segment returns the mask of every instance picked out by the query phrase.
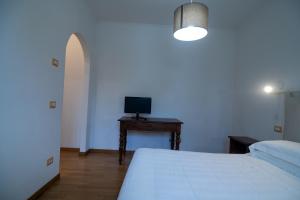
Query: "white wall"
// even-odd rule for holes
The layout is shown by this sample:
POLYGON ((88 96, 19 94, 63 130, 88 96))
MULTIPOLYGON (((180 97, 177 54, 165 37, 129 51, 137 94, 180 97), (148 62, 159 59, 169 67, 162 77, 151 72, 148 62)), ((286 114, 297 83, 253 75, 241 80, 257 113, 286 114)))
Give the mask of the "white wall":
POLYGON ((24 1, 10 0, 0 0, 0 22, 1 26, 0 37, 0 58, 1 62, 0 73, 0 90, 1 94, 0 103, 0 132, 1 136, 0 143, 0 199, 26 199, 58 173, 59 169, 60 125, 63 90, 65 49, 68 39, 72 32, 79 32, 84 36, 91 52, 93 51, 93 32, 94 23, 89 10, 84 2, 80 0, 54 0, 48 1, 28 0, 24 1), (52 56, 60 60, 60 68, 55 69, 50 65, 52 56), (57 100, 57 109, 51 111, 48 107, 48 101, 53 99, 57 100), (54 155, 54 164, 46 168, 47 157, 54 155))
POLYGON ((63 102, 62 112, 61 135, 61 147, 68 147, 79 148, 80 144, 81 134, 84 134, 86 126, 83 125, 83 112, 84 106, 83 106, 85 99, 84 93, 86 72, 85 67, 84 53, 81 45, 79 40, 75 34, 72 34, 68 42, 66 50, 65 67, 64 89, 63 102))
MULTIPOLYGON (((192 43, 176 41, 172 36, 172 27, 151 25, 114 23, 100 23, 97 27, 97 68, 94 79, 96 79, 96 103, 91 135, 90 136, 90 144, 91 148, 110 149, 117 149, 119 140, 119 125, 117 121, 123 114, 124 96, 143 96, 152 97, 152 116, 159 117, 174 117, 183 121, 182 140, 181 149, 186 150, 192 150, 214 152, 225 152, 226 136, 232 132, 233 94, 235 50, 235 34, 232 30, 210 29, 208 35, 205 39, 192 43)), ((168 135, 144 135, 130 134, 128 140, 128 149, 135 149, 139 147, 154 147, 169 148, 168 135)))
POLYGON ((282 97, 277 95, 265 95, 262 91, 263 86, 266 84, 274 85, 277 89, 283 87, 283 90, 300 90, 300 84, 299 78, 300 70, 300 39, 299 35, 300 29, 300 1, 294 0, 289 0, 283 1, 279 0, 275 0, 254 13, 252 17, 241 26, 238 32, 238 53, 237 92, 238 112, 235 121, 235 132, 238 134, 244 134, 261 140, 270 139, 280 139, 283 135, 273 132, 273 126, 276 124, 282 124, 284 116, 282 110, 283 104, 282 97))

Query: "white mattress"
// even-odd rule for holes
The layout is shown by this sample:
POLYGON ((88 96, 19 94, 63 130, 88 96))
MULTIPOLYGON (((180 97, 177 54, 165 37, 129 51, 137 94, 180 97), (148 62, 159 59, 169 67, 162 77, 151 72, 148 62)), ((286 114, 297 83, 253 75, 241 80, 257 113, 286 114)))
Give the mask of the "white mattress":
POLYGON ((246 155, 222 154, 197 153, 193 152, 176 151, 152 149, 138 149, 134 155, 124 181, 119 195, 118 200, 211 200, 220 199, 225 200, 229 199, 244 200, 300 200, 300 179, 262 160, 246 155))

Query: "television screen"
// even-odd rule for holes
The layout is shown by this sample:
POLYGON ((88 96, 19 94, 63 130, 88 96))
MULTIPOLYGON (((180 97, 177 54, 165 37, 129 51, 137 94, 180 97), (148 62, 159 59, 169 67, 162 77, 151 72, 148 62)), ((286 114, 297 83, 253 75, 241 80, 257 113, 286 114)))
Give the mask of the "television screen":
POLYGON ((125 97, 125 103, 124 112, 127 113, 143 113, 150 114, 151 112, 151 98, 141 97, 125 97))

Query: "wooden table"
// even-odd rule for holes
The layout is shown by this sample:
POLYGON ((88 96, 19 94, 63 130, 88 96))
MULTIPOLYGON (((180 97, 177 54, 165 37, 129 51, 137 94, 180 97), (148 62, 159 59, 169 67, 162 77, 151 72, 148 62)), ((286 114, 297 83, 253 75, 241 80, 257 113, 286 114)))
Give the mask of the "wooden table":
POLYGON ((230 140, 230 144, 229 153, 242 154, 249 153, 249 146, 253 144, 254 143, 258 142, 258 140, 252 138, 240 136, 228 136, 228 137, 230 140))
POLYGON ((127 138, 127 131, 131 130, 136 131, 162 132, 170 132, 171 134, 170 142, 170 146, 172 150, 179 150, 179 146, 181 141, 181 125, 184 123, 177 119, 161 118, 149 118, 137 120, 137 119, 129 117, 123 117, 118 120, 120 123, 119 156, 119 162, 120 166, 122 164, 123 156, 126 152, 127 138))

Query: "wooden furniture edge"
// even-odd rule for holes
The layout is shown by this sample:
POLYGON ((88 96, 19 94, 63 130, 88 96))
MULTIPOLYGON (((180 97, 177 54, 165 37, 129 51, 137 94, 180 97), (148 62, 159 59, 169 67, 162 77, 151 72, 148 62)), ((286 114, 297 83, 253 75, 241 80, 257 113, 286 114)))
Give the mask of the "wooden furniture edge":
MULTIPOLYGON (((114 154, 119 153, 119 150, 103 149, 95 149, 91 148, 93 149, 89 149, 85 152, 79 152, 79 155, 82 156, 86 156, 90 153, 99 153, 110 154, 114 154)), ((130 154, 132 154, 135 152, 133 151, 126 151, 130 154)))
POLYGON ((49 181, 43 186, 28 198, 28 200, 35 200, 39 198, 37 197, 39 197, 51 186, 58 180, 60 179, 60 173, 59 173, 49 181))
POLYGON ((231 136, 231 135, 227 137, 231 140, 232 140, 240 142, 244 144, 252 144, 256 142, 258 142, 260 141, 256 139, 248 136, 231 136))
POLYGON ((80 148, 73 148, 65 147, 61 147, 60 150, 63 151, 76 152, 80 152, 80 148))
MULTIPOLYGON (((119 150, 115 150, 105 149, 89 149, 89 152, 94 153, 101 153, 112 154, 119 153, 119 150)), ((129 153, 134 153, 134 151, 126 151, 129 153)))

